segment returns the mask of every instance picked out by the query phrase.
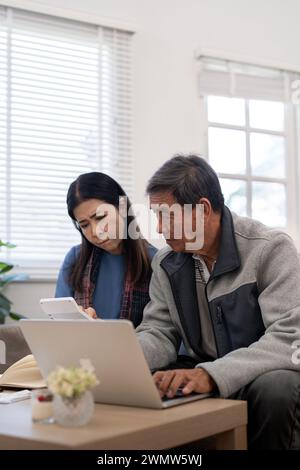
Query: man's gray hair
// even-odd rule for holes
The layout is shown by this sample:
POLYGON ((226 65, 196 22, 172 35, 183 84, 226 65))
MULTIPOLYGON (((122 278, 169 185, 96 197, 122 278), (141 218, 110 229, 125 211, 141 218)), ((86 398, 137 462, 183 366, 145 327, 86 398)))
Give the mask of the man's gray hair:
POLYGON ((171 192, 178 203, 182 205, 187 204, 197 204, 201 198, 205 197, 209 200, 214 211, 218 212, 222 210, 224 205, 224 199, 217 174, 204 158, 194 155, 177 155, 164 163, 155 173, 149 181, 146 190, 147 194, 152 194, 160 192, 171 192))

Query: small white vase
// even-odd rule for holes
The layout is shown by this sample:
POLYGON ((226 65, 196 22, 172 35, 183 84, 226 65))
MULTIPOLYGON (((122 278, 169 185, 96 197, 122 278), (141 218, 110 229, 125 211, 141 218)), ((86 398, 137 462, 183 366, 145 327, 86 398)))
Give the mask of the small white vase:
POLYGON ((55 421, 63 426, 67 426, 71 427, 82 426, 88 423, 93 415, 94 409, 94 399, 92 393, 89 391, 85 391, 81 396, 74 398, 64 398, 56 394, 54 395, 53 408, 55 421))

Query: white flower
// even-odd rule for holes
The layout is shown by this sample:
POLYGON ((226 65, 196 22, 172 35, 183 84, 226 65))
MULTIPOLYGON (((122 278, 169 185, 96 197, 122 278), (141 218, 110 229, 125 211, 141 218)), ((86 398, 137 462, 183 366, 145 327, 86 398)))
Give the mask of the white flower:
POLYGON ((92 388, 99 383, 99 382, 94 372, 94 368, 88 358, 80 361, 82 367, 74 367, 64 368, 60 366, 55 369, 52 373, 50 373, 47 380, 48 386, 52 392, 66 398, 72 398, 80 396, 87 390, 92 388))

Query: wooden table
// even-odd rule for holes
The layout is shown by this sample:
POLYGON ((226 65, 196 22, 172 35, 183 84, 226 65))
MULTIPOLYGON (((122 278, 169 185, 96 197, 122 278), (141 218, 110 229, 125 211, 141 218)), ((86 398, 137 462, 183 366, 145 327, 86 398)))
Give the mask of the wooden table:
POLYGON ((90 423, 83 428, 67 428, 52 424, 32 424, 31 419, 31 409, 30 400, 0 406, 0 449, 95 449, 99 450, 128 449, 132 450, 147 449, 169 449, 212 436, 216 436, 216 449, 246 449, 247 402, 241 401, 209 398, 163 410, 157 410, 100 404, 96 405, 95 413, 90 423))

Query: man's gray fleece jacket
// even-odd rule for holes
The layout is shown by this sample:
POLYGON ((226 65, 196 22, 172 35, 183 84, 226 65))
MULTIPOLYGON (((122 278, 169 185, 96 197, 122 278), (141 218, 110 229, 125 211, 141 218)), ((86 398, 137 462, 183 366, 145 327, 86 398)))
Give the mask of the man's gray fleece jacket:
POLYGON ((292 358, 296 345, 295 341, 300 339, 300 264, 296 248, 288 235, 280 231, 271 229, 256 221, 232 214, 226 206, 222 212, 219 255, 206 287, 206 294, 217 347, 218 359, 210 358, 201 351, 201 330, 195 279, 194 261, 190 254, 173 252, 168 246, 157 253, 152 262, 153 273, 150 285, 150 302, 145 309, 142 323, 136 330, 150 369, 160 369, 176 361, 179 348, 182 340, 189 355, 198 361, 197 367, 201 367, 209 373, 216 383, 221 396, 228 397, 263 373, 278 369, 289 369, 300 370, 299 364, 292 358))

